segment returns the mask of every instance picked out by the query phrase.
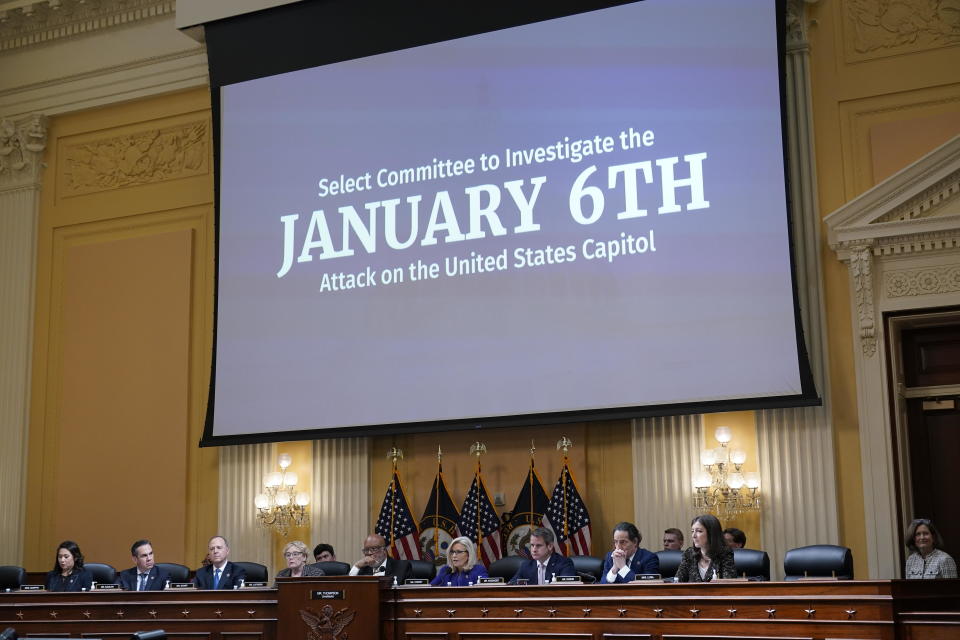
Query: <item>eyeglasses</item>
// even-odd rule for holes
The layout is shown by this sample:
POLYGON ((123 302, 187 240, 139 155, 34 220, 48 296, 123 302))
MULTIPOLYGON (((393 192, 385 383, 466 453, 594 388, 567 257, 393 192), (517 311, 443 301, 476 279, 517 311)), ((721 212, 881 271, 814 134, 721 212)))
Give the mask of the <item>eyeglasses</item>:
POLYGON ((929 519, 916 519, 911 522, 911 525, 921 525, 921 524, 930 526, 931 522, 929 519))
POLYGON ((302 556, 306 557, 306 554, 302 552, 286 552, 282 555, 287 558, 297 557, 298 556, 302 556))
POLYGON ((451 550, 447 553, 449 553, 449 555, 455 555, 465 554, 469 553, 465 550, 451 550))
POLYGON ((378 546, 374 547, 364 547, 361 552, 365 555, 371 555, 376 553, 384 549, 384 546, 378 546))

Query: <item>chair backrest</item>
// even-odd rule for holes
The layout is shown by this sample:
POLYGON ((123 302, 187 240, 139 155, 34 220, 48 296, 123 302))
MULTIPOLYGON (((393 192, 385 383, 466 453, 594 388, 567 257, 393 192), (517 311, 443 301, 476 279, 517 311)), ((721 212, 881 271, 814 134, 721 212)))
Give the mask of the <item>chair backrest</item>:
POLYGON ((171 582, 180 583, 184 583, 189 581, 190 569, 186 566, 175 563, 156 563, 156 566, 166 571, 170 576, 171 582))
POLYGON ((733 550, 736 570, 738 577, 745 576, 754 579, 770 580, 770 562, 768 554, 765 551, 741 548, 733 550))
POLYGON ((664 578, 673 578, 676 574, 677 569, 681 561, 683 552, 678 550, 662 550, 655 552, 659 560, 659 573, 664 578))
POLYGON ((585 556, 570 556, 577 574, 586 582, 591 583, 599 581, 601 576, 603 564, 603 559, 595 556, 583 555, 585 556))
POLYGON ((93 582, 100 584, 115 584, 117 580, 115 568, 108 564, 102 563, 85 563, 83 567, 91 573, 93 582))
POLYGON ((26 581, 26 573, 25 569, 19 566, 8 565, 4 566, 0 566, 0 590, 10 589, 12 590, 19 589, 26 581))
POLYGON ((337 561, 324 561, 315 563, 316 566, 323 570, 325 575, 332 576, 339 576, 348 575, 351 567, 348 563, 337 561))
POLYGON ((488 568, 488 575, 491 577, 501 577, 505 580, 512 578, 522 564, 527 559, 521 556, 511 555, 499 559, 493 562, 488 568))
POLYGON ((436 567, 432 562, 423 560, 409 560, 412 570, 412 578, 432 580, 435 576, 436 572, 436 567))
POLYGON ((232 563, 244 569, 246 574, 244 580, 247 582, 265 582, 268 580, 267 567, 261 564, 252 562, 244 562, 239 562, 232 563))
POLYGON ((852 553, 849 548, 835 545, 813 545, 788 550, 784 558, 784 571, 786 580, 796 580, 803 577, 833 577, 850 580, 854 578, 854 573, 852 553))

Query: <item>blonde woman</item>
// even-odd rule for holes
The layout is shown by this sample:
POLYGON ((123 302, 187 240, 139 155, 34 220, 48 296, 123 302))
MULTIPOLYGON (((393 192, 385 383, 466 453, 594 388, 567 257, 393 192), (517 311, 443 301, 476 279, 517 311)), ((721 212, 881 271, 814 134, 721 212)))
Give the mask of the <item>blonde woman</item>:
POLYGON ((315 564, 307 564, 307 560, 309 556, 307 546, 302 541, 293 541, 285 545, 283 552, 287 567, 278 573, 276 577, 309 577, 325 575, 324 571, 315 564))
POLYGON ((430 584, 434 586, 469 586, 477 583, 479 578, 488 576, 486 568, 477 561, 476 549, 472 541, 466 537, 458 537, 453 540, 448 548, 447 555, 447 563, 438 573, 430 584))

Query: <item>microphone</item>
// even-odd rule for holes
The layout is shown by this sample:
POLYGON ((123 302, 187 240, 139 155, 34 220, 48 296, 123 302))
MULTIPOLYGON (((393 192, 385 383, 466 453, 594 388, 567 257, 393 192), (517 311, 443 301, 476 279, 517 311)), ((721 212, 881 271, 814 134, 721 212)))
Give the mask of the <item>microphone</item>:
POLYGON ((135 632, 131 637, 131 640, 167 640, 167 635, 164 630, 160 629, 161 630, 135 632))
POLYGON ((0 640, 17 640, 18 636, 15 631, 12 627, 7 627, 4 631, 0 632, 0 640))

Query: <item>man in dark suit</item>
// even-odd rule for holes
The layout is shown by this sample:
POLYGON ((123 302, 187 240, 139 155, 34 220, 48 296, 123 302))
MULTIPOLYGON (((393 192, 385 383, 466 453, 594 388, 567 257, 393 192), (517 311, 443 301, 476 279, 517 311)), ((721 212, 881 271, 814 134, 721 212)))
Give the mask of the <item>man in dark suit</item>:
POLYGON ((134 542, 131 548, 132 557, 135 563, 134 567, 121 571, 118 575, 118 582, 124 590, 139 591, 146 591, 163 590, 170 578, 168 573, 155 565, 154 554, 150 540, 143 539, 134 542))
POLYGON ((228 561, 230 549, 226 540, 221 536, 215 536, 208 542, 208 553, 211 563, 196 570, 194 582, 199 589, 235 589, 241 586, 245 578, 245 570, 241 567, 228 561))
POLYGON ((531 558, 523 562, 509 582, 511 584, 516 584, 519 579, 526 579, 529 584, 547 584, 553 581, 554 576, 577 576, 572 560, 554 551, 555 536, 553 530, 541 527, 531 529, 529 547, 531 558))
POLYGON ((614 528, 613 537, 614 549, 607 553, 604 562, 601 583, 617 583, 632 582, 639 574, 659 574, 659 560, 656 554, 639 547, 642 537, 636 526, 627 522, 621 522, 614 528))
POLYGON ((351 568, 349 574, 351 576, 363 575, 394 576, 398 584, 403 584, 406 579, 412 577, 412 568, 408 560, 398 560, 388 557, 385 538, 377 534, 370 534, 366 539, 362 550, 363 558, 355 563, 351 568))

